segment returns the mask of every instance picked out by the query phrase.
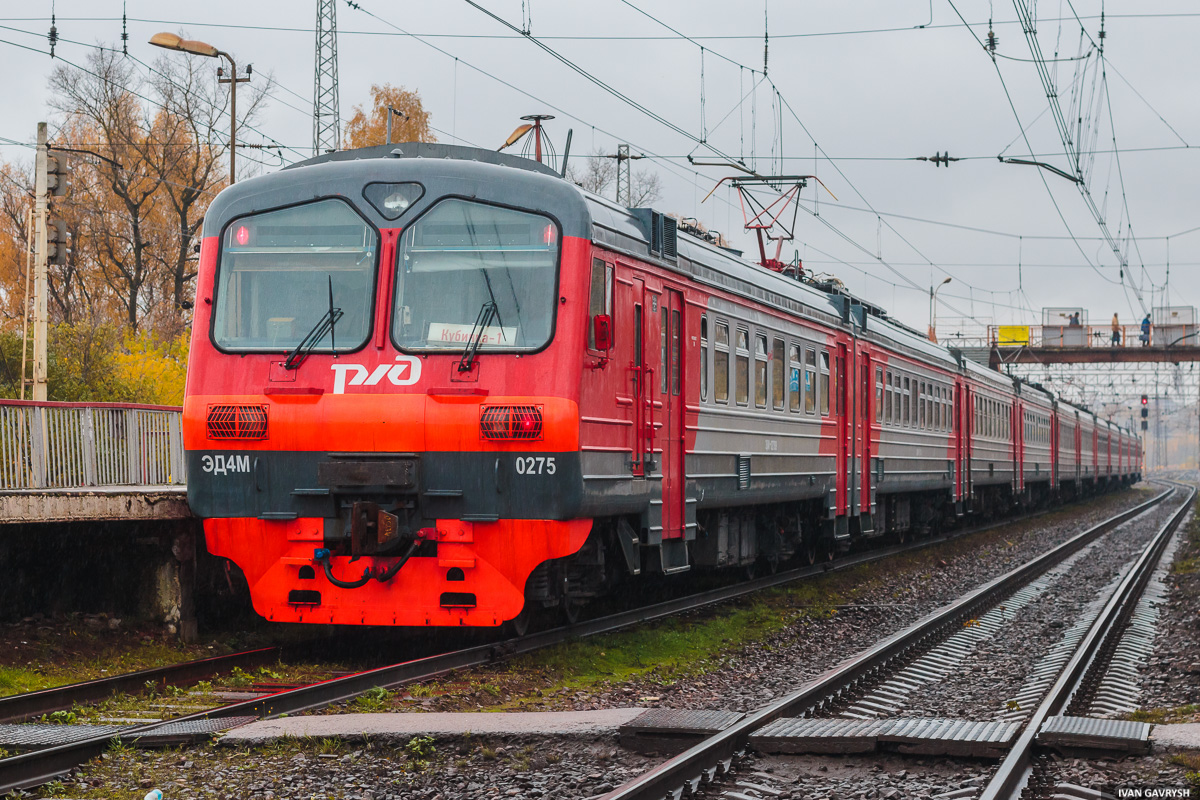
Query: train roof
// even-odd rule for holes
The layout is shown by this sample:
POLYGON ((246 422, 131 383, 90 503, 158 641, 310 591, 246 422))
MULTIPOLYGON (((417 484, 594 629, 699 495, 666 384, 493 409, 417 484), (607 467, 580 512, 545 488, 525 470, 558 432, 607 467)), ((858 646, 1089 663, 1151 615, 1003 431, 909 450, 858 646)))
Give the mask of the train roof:
MULTIPOLYGON (((215 236, 232 220, 250 213, 319 199, 358 196, 367 182, 417 182, 426 186, 426 194, 407 212, 410 217, 421 213, 437 198, 453 195, 518 207, 552 209, 566 236, 586 238, 613 250, 689 275, 697 282, 769 305, 818 323, 840 327, 854 326, 867 338, 883 341, 898 351, 924 359, 948 371, 959 371, 998 390, 1017 391, 1016 385, 1033 386, 978 364, 952 349, 930 341, 918 331, 891 318, 884 309, 849 293, 840 283, 803 281, 763 268, 732 251, 680 229, 676 234, 672 253, 652 249, 653 226, 666 216, 650 209, 630 209, 578 187, 544 164, 515 155, 478 148, 436 143, 409 142, 328 153, 228 187, 211 204, 204 220, 204 237, 215 236)), ((355 205, 376 227, 395 227, 395 221, 384 219, 368 202, 355 205)), ((1035 387, 1053 401, 1051 392, 1035 387)))

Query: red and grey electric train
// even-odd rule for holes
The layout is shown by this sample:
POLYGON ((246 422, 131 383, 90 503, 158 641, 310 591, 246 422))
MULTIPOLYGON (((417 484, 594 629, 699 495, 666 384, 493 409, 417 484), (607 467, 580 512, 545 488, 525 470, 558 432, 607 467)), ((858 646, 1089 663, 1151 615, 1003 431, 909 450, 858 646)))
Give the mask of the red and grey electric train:
POLYGON ((557 607, 570 614, 635 574, 647 581, 683 571, 821 558, 862 538, 925 533, 966 513, 988 513, 1127 484, 1140 478, 1141 443, 1131 432, 936 345, 844 291, 771 272, 676 228, 674 220, 651 209, 627 209, 585 192, 540 163, 483 150, 432 144, 405 144, 331 154, 229 187, 214 200, 205 221, 184 415, 190 505, 203 520, 208 550, 235 563, 245 575, 256 612, 273 621, 412 626, 496 626, 532 608, 557 607))

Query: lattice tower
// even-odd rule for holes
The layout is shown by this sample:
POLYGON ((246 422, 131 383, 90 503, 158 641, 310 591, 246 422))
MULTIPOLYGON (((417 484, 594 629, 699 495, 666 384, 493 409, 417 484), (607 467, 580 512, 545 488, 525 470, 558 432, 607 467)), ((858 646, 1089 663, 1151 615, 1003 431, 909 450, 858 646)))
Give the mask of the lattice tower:
POLYGON ((335 0, 317 0, 315 52, 314 107, 314 137, 313 142, 314 156, 340 149, 340 126, 338 88, 335 0))

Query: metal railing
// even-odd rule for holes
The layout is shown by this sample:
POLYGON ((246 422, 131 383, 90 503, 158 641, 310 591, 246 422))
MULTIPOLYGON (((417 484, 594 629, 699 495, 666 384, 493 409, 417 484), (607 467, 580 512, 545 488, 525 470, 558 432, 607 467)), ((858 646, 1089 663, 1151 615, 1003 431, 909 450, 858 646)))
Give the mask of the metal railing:
POLYGON ((988 327, 988 346, 995 347, 1090 348, 1187 347, 1196 346, 1198 331, 1195 325, 1168 325, 1153 327, 1144 334, 1140 324, 1120 324, 1115 328, 1110 324, 1098 325, 994 325, 988 327))
POLYGON ((107 486, 144 486, 185 485, 186 477, 179 407, 106 403, 71 403, 0 400, 0 490, 75 488, 107 486))

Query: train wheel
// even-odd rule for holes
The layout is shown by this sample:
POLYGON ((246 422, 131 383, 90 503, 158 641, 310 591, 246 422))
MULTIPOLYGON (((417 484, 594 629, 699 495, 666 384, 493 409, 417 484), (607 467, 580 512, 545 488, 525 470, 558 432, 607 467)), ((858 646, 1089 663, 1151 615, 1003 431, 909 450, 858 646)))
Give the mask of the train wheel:
POLYGON ((507 638, 518 638, 523 637, 529 633, 534 614, 531 608, 531 604, 527 601, 522 610, 515 618, 504 623, 504 633, 507 638))
POLYGON ((814 565, 818 560, 821 549, 819 540, 814 537, 806 537, 802 542, 802 557, 807 565, 814 565))
POLYGON ((570 625, 574 625, 580 620, 585 604, 583 601, 564 597, 561 604, 562 616, 566 623, 570 625))
POLYGON ((822 547, 822 560, 826 562, 831 562, 834 560, 836 553, 836 545, 833 540, 827 540, 822 547))

